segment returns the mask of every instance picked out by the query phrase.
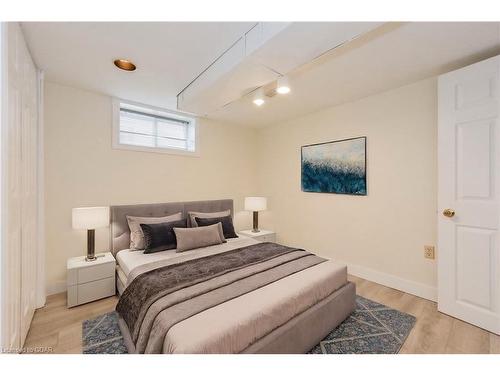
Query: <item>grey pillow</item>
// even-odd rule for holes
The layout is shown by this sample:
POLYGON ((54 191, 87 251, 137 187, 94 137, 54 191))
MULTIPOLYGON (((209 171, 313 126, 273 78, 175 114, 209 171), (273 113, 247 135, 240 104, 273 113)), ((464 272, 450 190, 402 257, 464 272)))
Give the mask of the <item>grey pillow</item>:
POLYGON ((142 217, 126 216, 130 231, 130 250, 144 250, 145 246, 144 235, 142 230, 140 224, 156 224, 177 221, 182 220, 183 213, 181 212, 175 214, 167 216, 161 217, 142 217))
POLYGON ((238 238, 238 236, 235 232, 231 216, 223 216, 225 217, 208 218, 204 218, 196 217, 195 219, 199 227, 200 226, 205 226, 212 225, 219 222, 222 224, 223 234, 224 239, 229 238, 238 238))
POLYGON ((232 215, 230 210, 226 210, 224 211, 207 213, 205 212, 188 212, 188 217, 191 227, 198 227, 198 225, 195 219, 196 217, 201 218, 208 218, 221 217, 228 216, 232 215))
POLYGON ((180 252, 193 249, 215 245, 223 243, 223 239, 221 238, 222 226, 220 222, 213 225, 203 227, 191 228, 178 228, 174 227, 173 229, 175 233, 177 242, 177 247, 176 252, 180 252))

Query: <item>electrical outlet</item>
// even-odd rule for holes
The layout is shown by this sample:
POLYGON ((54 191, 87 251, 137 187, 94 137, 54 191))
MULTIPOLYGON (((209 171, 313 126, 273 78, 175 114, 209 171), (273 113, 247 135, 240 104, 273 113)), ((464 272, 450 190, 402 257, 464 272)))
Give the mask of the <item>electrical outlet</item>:
POLYGON ((430 245, 425 245, 424 248, 424 257, 428 259, 435 259, 435 247, 430 245))

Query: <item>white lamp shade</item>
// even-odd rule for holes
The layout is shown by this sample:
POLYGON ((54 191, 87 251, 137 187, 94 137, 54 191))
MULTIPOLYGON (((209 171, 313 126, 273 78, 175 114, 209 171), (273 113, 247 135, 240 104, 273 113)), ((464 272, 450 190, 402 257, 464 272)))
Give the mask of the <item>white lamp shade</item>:
POLYGON ((109 207, 85 207, 81 208, 72 208, 72 225, 74 229, 94 229, 109 226, 109 207))
POLYGON ((245 200, 245 210, 250 211, 262 211, 267 209, 267 199, 264 197, 246 197, 245 200))

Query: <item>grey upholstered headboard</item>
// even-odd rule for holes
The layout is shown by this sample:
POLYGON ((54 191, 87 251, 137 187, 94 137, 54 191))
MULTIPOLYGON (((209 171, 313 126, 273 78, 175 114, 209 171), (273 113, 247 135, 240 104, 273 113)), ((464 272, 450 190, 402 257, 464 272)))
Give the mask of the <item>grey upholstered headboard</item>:
MULTIPOLYGON (((130 233, 127 221, 126 216, 153 217, 159 217, 182 212, 184 218, 187 218, 187 212, 191 211, 200 212, 214 212, 227 210, 231 210, 231 217, 233 214, 233 199, 224 199, 222 200, 194 201, 188 202, 182 202, 149 204, 110 206, 110 248, 114 256, 118 251, 129 248, 130 242, 130 233)), ((190 225, 188 220, 188 226, 190 225)))

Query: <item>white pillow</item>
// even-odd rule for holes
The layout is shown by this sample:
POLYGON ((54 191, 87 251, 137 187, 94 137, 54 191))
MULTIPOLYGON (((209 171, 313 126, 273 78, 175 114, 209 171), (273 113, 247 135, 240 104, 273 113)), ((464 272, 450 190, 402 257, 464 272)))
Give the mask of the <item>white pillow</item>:
POLYGON ((182 212, 180 212, 175 214, 167 216, 161 217, 142 217, 126 216, 130 231, 130 250, 144 250, 145 246, 144 235, 140 224, 154 224, 177 221, 182 220, 182 212))

